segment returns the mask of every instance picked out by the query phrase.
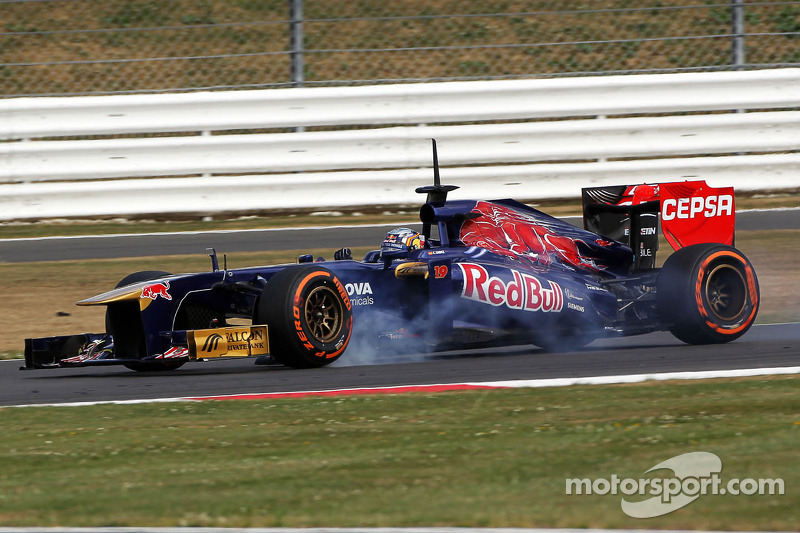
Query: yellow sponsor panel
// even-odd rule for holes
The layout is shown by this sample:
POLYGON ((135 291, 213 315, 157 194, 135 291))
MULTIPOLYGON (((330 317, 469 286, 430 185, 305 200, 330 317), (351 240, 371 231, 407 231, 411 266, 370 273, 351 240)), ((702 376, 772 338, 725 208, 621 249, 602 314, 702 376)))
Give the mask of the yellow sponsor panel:
POLYGON ((267 331, 267 326, 238 326, 232 327, 187 331, 187 337, 191 358, 198 359, 225 357, 241 357, 267 355, 269 351, 269 347, 267 331))
POLYGON ((406 262, 399 265, 395 268, 395 277, 399 279, 408 278, 422 278, 427 279, 429 274, 429 268, 428 263, 422 262, 406 262))

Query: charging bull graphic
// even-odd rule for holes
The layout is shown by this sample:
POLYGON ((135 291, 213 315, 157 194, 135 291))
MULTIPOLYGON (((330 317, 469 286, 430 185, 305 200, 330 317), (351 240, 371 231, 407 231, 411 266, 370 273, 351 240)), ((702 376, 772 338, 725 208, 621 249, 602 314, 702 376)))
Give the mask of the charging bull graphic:
MULTIPOLYGON (((460 238, 464 244, 488 249, 496 254, 537 263, 543 265, 549 265, 555 262, 562 262, 576 267, 593 270, 602 270, 603 266, 598 266, 592 258, 584 256, 578 248, 578 243, 586 244, 584 241, 556 233, 540 220, 502 205, 478 200, 472 212, 482 216, 465 222, 461 230, 460 238)), ((596 243, 601 246, 612 243, 598 239, 596 243)))
POLYGON ((170 287, 168 280, 163 282, 153 283, 142 288, 141 298, 145 298, 153 300, 161 297, 167 300, 172 300, 172 296, 168 292, 170 287))

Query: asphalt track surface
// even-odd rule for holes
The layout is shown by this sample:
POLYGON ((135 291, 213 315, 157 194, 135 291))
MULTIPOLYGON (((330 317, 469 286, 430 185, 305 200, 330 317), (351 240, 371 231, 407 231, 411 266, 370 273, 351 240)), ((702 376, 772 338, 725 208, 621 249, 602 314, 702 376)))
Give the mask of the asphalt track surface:
POLYGON ((580 351, 567 353, 547 353, 530 346, 485 349, 424 355, 404 355, 352 366, 353 360, 364 354, 346 354, 333 365, 317 369, 295 370, 280 366, 255 366, 252 359, 227 360, 188 363, 178 370, 152 373, 139 373, 115 366, 43 370, 19 370, 22 361, 0 361, 0 406, 55 403, 150 399, 278 392, 306 391, 528 379, 588 377, 687 371, 724 370, 797 366, 800 362, 800 323, 755 326, 739 340, 723 345, 692 346, 683 344, 667 333, 655 333, 637 337, 599 340, 580 351))
MULTIPOLYGON (((253 252, 271 250, 294 250, 335 249, 346 246, 351 247, 373 245, 377 248, 388 230, 394 226, 384 225, 362 225, 319 228, 291 228, 260 230, 168 233, 139 235, 119 235, 0 240, 0 262, 17 263, 22 262, 97 259, 167 255, 204 254, 207 247, 214 247, 219 254, 238 252, 253 252)), ((791 209, 737 212, 737 230, 800 229, 800 209, 791 209)), ((570 217, 563 219, 575 225, 581 225, 580 217, 570 217)), ((408 224, 412 227, 420 227, 415 224, 408 224)))

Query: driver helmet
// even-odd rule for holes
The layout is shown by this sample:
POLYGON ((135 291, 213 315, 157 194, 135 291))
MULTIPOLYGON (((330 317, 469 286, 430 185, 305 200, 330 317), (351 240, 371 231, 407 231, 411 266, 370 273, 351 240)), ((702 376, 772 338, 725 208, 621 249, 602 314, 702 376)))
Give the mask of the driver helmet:
POLYGON ((408 228, 396 228, 387 233, 381 245, 381 253, 391 252, 396 254, 401 253, 407 253, 413 250, 418 250, 425 247, 425 236, 416 231, 408 228))

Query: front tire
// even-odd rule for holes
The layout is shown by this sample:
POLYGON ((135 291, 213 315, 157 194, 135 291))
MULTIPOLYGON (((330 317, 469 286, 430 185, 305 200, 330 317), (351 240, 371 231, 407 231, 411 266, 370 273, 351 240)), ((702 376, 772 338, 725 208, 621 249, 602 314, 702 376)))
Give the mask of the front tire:
POLYGON ((348 345, 352 333, 353 321, 351 304, 344 286, 332 272, 322 267, 314 266, 288 268, 277 273, 270 279, 259 299, 253 324, 267 324, 269 328, 270 354, 282 363, 295 368, 320 367, 331 363, 341 357, 348 345))
POLYGON ((677 250, 669 257, 662 268, 657 281, 657 299, 660 315, 675 337, 689 344, 708 344, 729 342, 743 335, 754 323, 760 303, 760 293, 755 270, 747 258, 736 248, 720 244, 698 244, 677 250))
MULTIPOLYGON (((115 356, 122 358, 140 358, 146 356, 146 346, 143 327, 141 323, 140 313, 138 302, 119 302, 108 307, 106 313, 106 331, 113 336, 115 356)), ((139 372, 151 372, 167 370, 174 370, 182 366, 185 362, 167 361, 132 361, 124 364, 126 368, 139 372)), ((116 288, 122 287, 136 283, 158 279, 170 276, 172 274, 162 271, 141 271, 127 275, 117 283, 116 288)))

